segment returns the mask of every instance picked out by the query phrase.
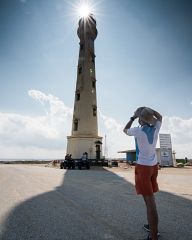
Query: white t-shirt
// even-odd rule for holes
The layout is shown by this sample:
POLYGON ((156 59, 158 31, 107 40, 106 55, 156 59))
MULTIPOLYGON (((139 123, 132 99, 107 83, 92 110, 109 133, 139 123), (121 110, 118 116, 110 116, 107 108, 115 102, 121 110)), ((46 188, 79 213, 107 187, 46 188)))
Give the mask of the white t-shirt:
POLYGON ((155 126, 144 125, 141 127, 137 127, 131 128, 127 130, 127 135, 136 137, 135 138, 136 146, 136 155, 137 163, 142 165, 153 166, 157 164, 156 147, 157 140, 158 138, 158 134, 161 126, 161 122, 159 121, 157 121, 155 125, 155 126))

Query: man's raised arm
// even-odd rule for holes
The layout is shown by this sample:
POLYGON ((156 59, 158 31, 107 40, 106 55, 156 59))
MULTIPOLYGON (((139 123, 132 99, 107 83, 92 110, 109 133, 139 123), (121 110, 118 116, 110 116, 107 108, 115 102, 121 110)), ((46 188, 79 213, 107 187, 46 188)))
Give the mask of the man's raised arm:
POLYGON ((134 115, 134 116, 131 117, 129 121, 126 125, 123 131, 126 135, 127 134, 127 130, 131 128, 133 121, 138 117, 134 115))
POLYGON ((156 111, 152 109, 154 113, 154 115, 157 119, 158 121, 162 122, 162 115, 156 111))

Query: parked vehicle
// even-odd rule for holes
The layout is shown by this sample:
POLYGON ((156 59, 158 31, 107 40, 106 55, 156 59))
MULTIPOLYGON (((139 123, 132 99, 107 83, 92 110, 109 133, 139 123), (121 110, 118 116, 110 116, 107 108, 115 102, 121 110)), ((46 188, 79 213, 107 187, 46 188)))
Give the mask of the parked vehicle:
POLYGON ((60 168, 63 169, 63 168, 66 169, 75 169, 75 160, 72 159, 71 155, 67 154, 65 157, 65 161, 64 159, 60 164, 60 168))
POLYGON ((81 170, 83 168, 90 169, 90 163, 88 159, 84 160, 80 159, 79 161, 78 159, 78 169, 81 170))
POLYGON ((78 169, 81 170, 83 168, 90 169, 90 162, 89 161, 87 152, 84 152, 81 159, 78 160, 78 164, 76 165, 78 165, 78 169))

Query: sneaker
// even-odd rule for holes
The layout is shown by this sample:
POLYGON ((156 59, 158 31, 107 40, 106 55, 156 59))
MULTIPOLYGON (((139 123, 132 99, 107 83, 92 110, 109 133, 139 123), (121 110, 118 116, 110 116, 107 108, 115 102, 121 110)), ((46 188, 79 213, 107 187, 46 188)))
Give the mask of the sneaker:
MULTIPOLYGON (((143 240, 152 240, 152 239, 149 234, 148 237, 143 240)), ((159 234, 157 238, 159 239, 159 234)))
POLYGON ((148 237, 144 240, 151 240, 151 238, 149 234, 148 237))
MULTIPOLYGON (((150 229, 149 224, 144 224, 143 226, 144 230, 147 230, 145 231, 150 232, 150 229)), ((157 234, 158 238, 160 235, 159 231, 157 234)), ((147 236, 149 237, 151 236, 147 236)), ((149 238, 149 239, 150 239, 151 238, 149 238)))

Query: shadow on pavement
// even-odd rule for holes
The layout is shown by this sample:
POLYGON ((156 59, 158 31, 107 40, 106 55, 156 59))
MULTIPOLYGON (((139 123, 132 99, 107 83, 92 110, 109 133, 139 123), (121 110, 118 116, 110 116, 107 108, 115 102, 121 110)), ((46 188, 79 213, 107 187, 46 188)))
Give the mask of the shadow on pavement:
MULTIPOLYGON (((64 177, 63 184, 54 190, 32 198, 15 207, 4 222, 1 240, 26 240, 30 239, 37 240, 96 240, 112 239, 115 240, 142 239, 147 235, 142 228, 143 223, 146 223, 146 216, 144 203, 141 197, 136 195, 134 186, 123 178, 111 172, 103 170, 71 170, 64 172, 64 177)), ((161 192, 156 195, 160 220, 159 229, 161 233, 161 239, 182 240, 192 240, 192 235, 191 231, 192 227, 191 215, 192 217, 192 205, 190 200, 165 192, 161 192)))

